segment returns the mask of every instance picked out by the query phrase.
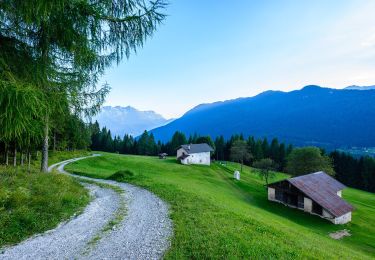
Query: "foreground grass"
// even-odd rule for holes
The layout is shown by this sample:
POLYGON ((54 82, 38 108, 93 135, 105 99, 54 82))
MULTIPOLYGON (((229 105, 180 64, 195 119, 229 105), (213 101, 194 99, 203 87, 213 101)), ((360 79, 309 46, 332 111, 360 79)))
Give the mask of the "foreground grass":
MULTIPOLYGON (((36 233, 40 233, 53 228, 57 226, 61 221, 69 219, 75 213, 79 212, 90 200, 87 190, 73 178, 55 173, 45 174, 39 172, 36 165, 29 174, 25 168, 20 167, 16 170, 11 167, 0 166, 0 248, 5 245, 13 244, 21 241, 36 233)), ((77 152, 73 154, 56 152, 51 158, 51 164, 62 159, 68 159, 77 156, 86 154, 86 152, 77 152)))
MULTIPOLYGON (((334 225, 318 217, 268 201, 265 188, 254 169, 246 167, 241 177, 241 181, 234 181, 232 177, 233 170, 238 166, 232 163, 224 167, 218 164, 210 166, 184 166, 176 163, 175 159, 160 160, 156 158, 136 156, 127 156, 111 154, 104 154, 104 156, 79 161, 67 166, 68 170, 80 174, 98 178, 107 178, 119 171, 131 171, 133 175, 125 176, 125 181, 147 188, 168 202, 172 206, 170 210, 174 225, 174 235, 171 248, 167 253, 166 258, 279 258, 314 258, 321 259, 325 258, 364 259, 373 257, 375 253, 375 195, 352 189, 345 190, 343 196, 356 207, 352 222, 344 226, 334 225), (329 238, 328 233, 344 228, 349 229, 353 236, 337 241, 329 238)), ((278 173, 276 179, 281 179, 288 176, 278 173)))

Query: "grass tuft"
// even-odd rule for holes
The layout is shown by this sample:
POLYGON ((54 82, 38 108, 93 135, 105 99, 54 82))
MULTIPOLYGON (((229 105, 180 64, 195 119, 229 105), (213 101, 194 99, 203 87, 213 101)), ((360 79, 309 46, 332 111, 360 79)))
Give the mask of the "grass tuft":
POLYGON ((135 174, 132 171, 128 170, 122 170, 118 171, 106 178, 109 180, 114 180, 120 182, 125 182, 130 180, 134 178, 135 174))

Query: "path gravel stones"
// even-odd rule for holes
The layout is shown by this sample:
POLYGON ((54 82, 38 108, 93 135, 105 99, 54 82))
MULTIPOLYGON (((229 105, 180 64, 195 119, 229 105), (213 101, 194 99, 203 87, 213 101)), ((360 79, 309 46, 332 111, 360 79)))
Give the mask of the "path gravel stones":
MULTIPOLYGON (((7 248, 0 255, 0 259, 161 259, 170 245, 170 239, 172 235, 172 223, 168 215, 168 205, 149 191, 129 184, 112 181, 84 178, 100 183, 107 184, 121 188, 125 192, 121 193, 92 184, 84 184, 94 197, 93 201, 88 205, 82 214, 59 226, 55 229, 29 239, 15 246, 7 248), (110 221, 114 220, 120 214, 125 214, 121 222, 108 231, 104 231, 110 221), (124 202, 126 203, 126 211, 120 209, 124 202)), ((65 165, 74 161, 87 158, 83 157, 62 162, 50 167, 50 171, 55 167, 61 172, 67 174, 64 170, 65 165)))

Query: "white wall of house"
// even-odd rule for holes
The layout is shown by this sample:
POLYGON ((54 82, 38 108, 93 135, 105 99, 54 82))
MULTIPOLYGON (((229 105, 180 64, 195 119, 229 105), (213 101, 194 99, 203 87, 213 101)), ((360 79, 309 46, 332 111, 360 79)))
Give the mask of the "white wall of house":
POLYGON ((187 159, 188 164, 195 164, 210 165, 210 152, 201 152, 203 153, 198 153, 190 154, 190 155, 187 159))
POLYGON ((306 197, 304 197, 304 211, 308 212, 312 212, 312 200, 306 197))
POLYGON ((186 159, 181 160, 181 163, 185 165, 189 164, 188 163, 188 159, 187 161, 188 158, 184 158, 186 159))
POLYGON ((351 221, 351 212, 349 212, 339 217, 335 218, 332 222, 335 224, 345 224, 351 221))
POLYGON ((337 192, 337 195, 340 197, 342 197, 342 191, 341 190, 337 192))
POLYGON ((275 200, 275 189, 270 187, 268 187, 268 199, 271 200, 275 200))

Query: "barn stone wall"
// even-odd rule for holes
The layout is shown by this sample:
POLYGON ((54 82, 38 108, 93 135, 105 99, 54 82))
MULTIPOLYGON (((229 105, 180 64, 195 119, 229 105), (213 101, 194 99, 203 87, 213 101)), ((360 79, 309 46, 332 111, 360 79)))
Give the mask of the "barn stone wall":
POLYGON ((268 187, 268 199, 271 200, 275 200, 275 189, 270 187, 268 187))
POLYGON ((349 212, 339 217, 335 218, 332 222, 335 224, 345 224, 351 221, 351 212, 349 212))
POLYGON ((312 212, 312 200, 306 197, 304 197, 304 211, 307 212, 312 212))

